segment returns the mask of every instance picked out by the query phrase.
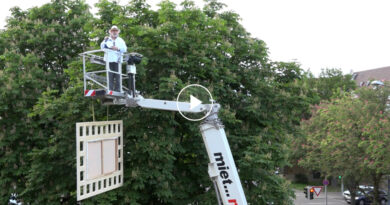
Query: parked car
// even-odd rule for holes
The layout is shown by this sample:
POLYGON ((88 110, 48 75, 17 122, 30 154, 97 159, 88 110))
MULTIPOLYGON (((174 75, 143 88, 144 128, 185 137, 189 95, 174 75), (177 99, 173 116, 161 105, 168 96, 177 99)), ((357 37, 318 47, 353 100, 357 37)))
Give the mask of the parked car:
MULTIPOLYGON (((369 189, 358 191, 356 196, 355 199, 356 205, 368 205, 372 203, 373 201, 373 190, 369 188, 369 189)), ((382 190, 379 190, 379 201, 381 205, 386 205, 388 199, 387 196, 386 192, 382 190)), ((345 200, 349 203, 351 203, 351 200, 349 192, 347 193, 344 192, 344 196, 345 200)))
MULTIPOLYGON (((374 189, 374 187, 372 186, 363 185, 359 185, 359 189, 365 191, 363 192, 367 192, 374 189)), ((349 190, 347 190, 343 192, 343 196, 345 200, 349 203, 350 203, 350 194, 349 190)))

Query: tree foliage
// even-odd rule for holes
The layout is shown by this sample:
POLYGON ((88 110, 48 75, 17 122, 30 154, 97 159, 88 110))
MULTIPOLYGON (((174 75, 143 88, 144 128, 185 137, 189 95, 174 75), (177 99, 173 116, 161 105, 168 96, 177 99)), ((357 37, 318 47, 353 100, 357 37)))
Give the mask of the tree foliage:
MULTIPOLYGON (((340 69, 331 68, 326 68, 321 71, 319 77, 315 77, 312 73, 308 72, 304 73, 304 74, 300 81, 300 86, 306 90, 305 94, 307 97, 309 105, 318 105, 321 103, 327 103, 333 99, 338 98, 342 96, 346 93, 352 92, 356 87, 356 83, 352 79, 350 74, 343 74, 340 69)), ((290 148, 289 161, 294 165, 298 165, 298 160, 305 156, 306 152, 301 145, 306 143, 307 138, 306 133, 300 130, 294 135, 290 135, 289 140, 290 148)), ((306 120, 312 117, 312 112, 304 112, 300 119, 306 120)))
POLYGON ((379 181, 384 174, 387 174, 390 167, 390 163, 385 154, 390 147, 387 143, 390 139, 385 127, 389 126, 388 120, 390 118, 388 106, 388 98, 390 91, 388 87, 374 88, 362 88, 356 91, 355 94, 345 94, 340 99, 335 99, 328 103, 323 103, 317 106, 313 110, 313 116, 301 125, 307 137, 306 142, 301 145, 306 154, 301 160, 299 164, 309 168, 318 170, 322 172, 327 176, 332 175, 340 175, 344 177, 347 187, 351 192, 351 199, 354 199, 359 183, 365 177, 371 177, 373 181, 376 197, 378 192, 379 181))
MULTIPOLYGON (((21 194, 28 190, 31 171, 33 164, 30 154, 36 150, 48 146, 50 136, 49 127, 37 123, 38 118, 28 116, 34 106, 43 92, 55 89, 61 92, 65 85, 66 79, 63 72, 78 53, 84 50, 88 41, 88 35, 83 28, 85 24, 91 16, 87 9, 87 5, 80 1, 65 1, 53 1, 40 7, 35 7, 26 11, 16 8, 11 9, 12 15, 7 21, 6 29, 0 33, 1 44, 0 55, 0 131, 0 184, 1 188, 0 195, 1 204, 6 204, 11 192, 15 192, 21 194)), ((56 191, 52 188, 55 181, 51 179, 45 179, 48 184, 40 183, 34 188, 40 190, 41 194, 49 190, 56 191)), ((33 198, 26 197, 31 202, 33 198)), ((45 174, 43 170, 41 173, 32 174, 45 174)), ((35 196, 38 202, 40 197, 35 196)))
POLYGON ((222 105, 221 114, 247 199, 252 204, 291 204, 293 193, 284 179, 274 172, 287 164, 287 136, 295 134, 303 113, 307 113, 311 98, 307 97, 308 89, 301 86, 302 71, 296 63, 273 62, 268 58, 266 44, 261 40, 252 37, 241 25, 239 16, 235 12, 221 10, 224 5, 214 0, 207 1, 204 8, 199 8, 191 1, 182 1, 181 8, 169 1, 160 2, 158 10, 152 10, 144 0, 133 0, 123 7, 114 1, 102 0, 96 5, 99 9, 97 18, 90 15, 87 4, 76 0, 53 0, 50 4, 24 11, 15 8, 4 32, 0 33, 2 41, 11 43, 1 51, 0 85, 0 135, 1 151, 0 201, 5 202, 12 191, 19 193, 25 202, 33 204, 59 204, 61 200, 65 203, 75 204, 75 123, 81 121, 92 121, 91 109, 93 109, 97 120, 123 119, 124 123, 124 186, 120 188, 83 201, 83 204, 216 204, 215 194, 207 172, 208 158, 198 128, 199 124, 187 121, 178 114, 171 112, 121 107, 104 107, 99 101, 83 98, 81 63, 76 54, 89 49, 95 49, 113 23, 121 28, 121 36, 126 42, 130 50, 145 54, 144 62, 137 67, 137 87, 145 98, 174 100, 179 91, 187 84, 197 83, 208 87, 217 101, 222 105), (10 189, 15 184, 16 190, 10 189))
MULTIPOLYGON (((356 82, 352 78, 352 74, 343 74, 342 69, 332 68, 327 68, 321 70, 319 77, 315 77, 311 74, 309 72, 305 79, 307 82, 308 86, 312 87, 317 94, 320 100, 325 100, 329 101, 332 97, 336 97, 341 93, 346 92, 350 92, 356 88, 356 82)), ((315 103, 318 104, 319 102, 315 103)))

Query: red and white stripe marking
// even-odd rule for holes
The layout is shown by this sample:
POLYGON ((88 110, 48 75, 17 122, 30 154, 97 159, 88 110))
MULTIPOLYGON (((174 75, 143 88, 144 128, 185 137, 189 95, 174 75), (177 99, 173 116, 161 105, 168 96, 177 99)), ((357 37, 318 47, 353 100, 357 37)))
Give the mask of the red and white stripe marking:
POLYGON ((85 96, 95 96, 96 92, 95 90, 85 90, 85 96))
POLYGON ((113 91, 109 91, 108 94, 111 95, 113 94, 113 91))

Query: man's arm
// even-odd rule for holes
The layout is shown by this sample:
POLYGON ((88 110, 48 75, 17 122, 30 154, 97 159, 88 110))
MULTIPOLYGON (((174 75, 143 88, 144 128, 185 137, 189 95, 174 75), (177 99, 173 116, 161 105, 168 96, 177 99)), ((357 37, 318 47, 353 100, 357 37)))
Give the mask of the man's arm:
POLYGON ((122 42, 118 45, 119 51, 123 53, 127 51, 127 47, 123 39, 122 38, 120 42, 122 42))
POLYGON ((108 37, 105 37, 103 41, 102 41, 100 45, 101 49, 103 49, 108 48, 106 44, 108 37))

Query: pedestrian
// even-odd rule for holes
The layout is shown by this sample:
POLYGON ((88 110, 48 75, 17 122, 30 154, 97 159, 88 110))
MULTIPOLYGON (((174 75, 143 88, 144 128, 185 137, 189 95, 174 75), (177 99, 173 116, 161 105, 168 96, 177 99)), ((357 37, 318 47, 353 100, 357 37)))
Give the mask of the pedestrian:
POLYGON ((125 42, 124 41, 119 35, 120 31, 117 26, 114 25, 110 28, 109 33, 110 35, 105 37, 102 43, 101 44, 101 49, 107 49, 104 56, 104 60, 109 63, 109 80, 108 84, 109 90, 114 91, 120 92, 120 77, 118 73, 112 73, 114 72, 118 72, 120 68, 119 67, 119 63, 122 62, 122 54, 127 51, 127 47, 125 42))

